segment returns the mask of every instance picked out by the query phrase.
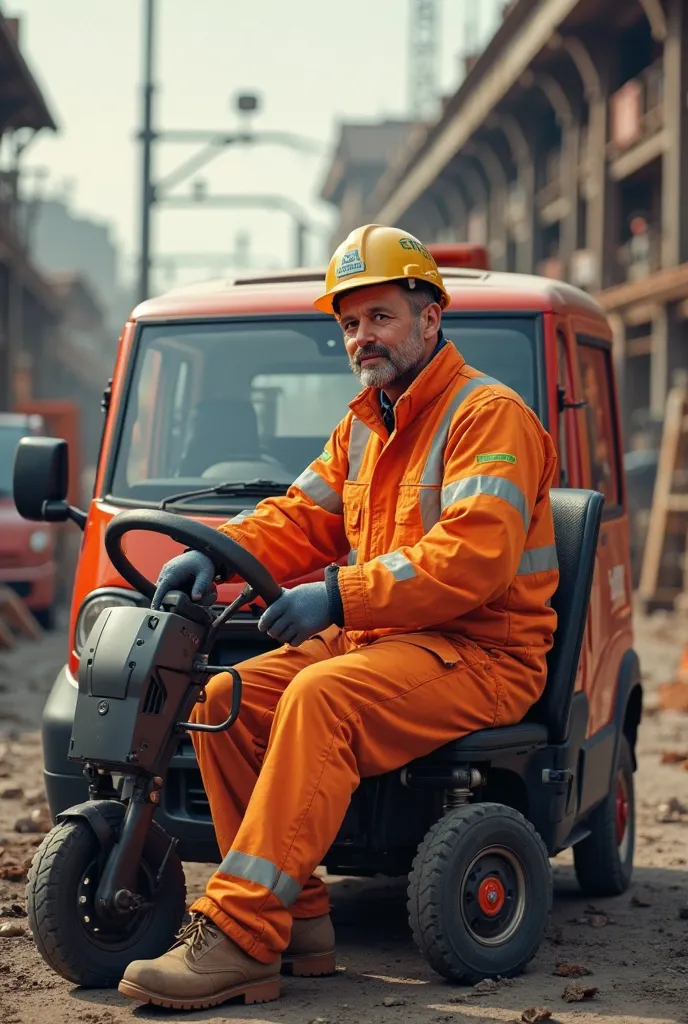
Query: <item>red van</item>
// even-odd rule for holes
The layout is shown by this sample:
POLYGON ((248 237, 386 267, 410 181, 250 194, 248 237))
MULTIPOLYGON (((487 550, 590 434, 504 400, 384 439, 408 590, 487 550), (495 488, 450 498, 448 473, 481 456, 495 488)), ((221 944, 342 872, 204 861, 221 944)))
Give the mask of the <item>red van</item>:
POLYGON ((47 432, 42 416, 19 413, 0 413, 0 584, 7 584, 21 597, 42 626, 49 629, 54 625, 56 589, 56 572, 54 528, 49 524, 30 523, 18 514, 12 495, 12 482, 15 453, 21 438, 46 436, 47 432))

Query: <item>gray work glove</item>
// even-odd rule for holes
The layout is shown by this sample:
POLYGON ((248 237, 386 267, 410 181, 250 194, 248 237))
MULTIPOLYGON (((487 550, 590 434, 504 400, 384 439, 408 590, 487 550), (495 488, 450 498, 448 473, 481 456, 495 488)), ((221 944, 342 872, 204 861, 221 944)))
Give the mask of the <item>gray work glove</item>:
POLYGON ((304 641, 333 624, 333 619, 326 582, 318 582, 299 585, 290 590, 283 590, 281 595, 263 614, 258 623, 258 628, 276 640, 294 647, 300 646, 304 641))
POLYGON ((217 572, 214 564, 208 556, 198 551, 187 551, 175 557, 163 565, 157 581, 157 587, 151 605, 152 609, 159 610, 166 595, 172 590, 181 590, 190 594, 192 600, 199 601, 211 590, 212 584, 217 572), (191 590, 186 589, 191 585, 191 590))

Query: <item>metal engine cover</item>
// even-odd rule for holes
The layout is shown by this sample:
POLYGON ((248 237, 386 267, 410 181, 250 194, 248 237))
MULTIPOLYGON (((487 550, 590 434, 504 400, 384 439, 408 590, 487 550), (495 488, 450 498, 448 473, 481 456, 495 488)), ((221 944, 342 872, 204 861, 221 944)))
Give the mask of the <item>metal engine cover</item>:
POLYGON ((81 656, 78 677, 78 695, 68 760, 81 763, 89 762, 121 772, 155 771, 158 759, 177 722, 189 715, 198 691, 198 682, 194 680, 194 658, 205 635, 205 628, 173 612, 127 607, 116 607, 103 610, 92 628, 81 656))

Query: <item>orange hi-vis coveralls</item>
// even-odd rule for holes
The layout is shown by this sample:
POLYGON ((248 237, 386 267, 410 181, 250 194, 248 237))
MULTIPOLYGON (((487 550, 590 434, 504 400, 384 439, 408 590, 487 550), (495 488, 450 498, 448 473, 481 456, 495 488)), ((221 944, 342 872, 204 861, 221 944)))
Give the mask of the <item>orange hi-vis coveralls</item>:
MULTIPOLYGON (((268 499, 221 528, 250 551, 282 582, 351 556, 338 573, 345 628, 332 627, 296 648, 282 647, 240 664, 244 695, 238 722, 224 734, 192 733, 223 860, 192 909, 204 913, 256 960, 271 962, 288 944, 292 917, 316 917, 329 911, 326 887, 313 873, 333 843, 360 778, 392 771, 471 731, 519 722, 542 692, 557 617, 549 602, 559 580, 549 490, 553 483, 557 456, 550 438, 535 415, 515 392, 471 368, 448 342, 395 403, 395 430, 388 437, 376 388, 360 392, 319 458, 293 484, 286 496, 268 499)), ((209 681, 206 702, 195 707, 196 720, 211 723, 226 718, 231 702, 231 678, 224 672, 209 681)))

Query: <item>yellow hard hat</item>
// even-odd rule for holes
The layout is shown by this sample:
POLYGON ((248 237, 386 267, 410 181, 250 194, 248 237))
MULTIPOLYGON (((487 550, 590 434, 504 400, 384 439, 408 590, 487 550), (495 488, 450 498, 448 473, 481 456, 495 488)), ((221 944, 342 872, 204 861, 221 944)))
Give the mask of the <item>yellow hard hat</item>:
POLYGON ((438 300, 443 310, 450 304, 450 298, 433 257, 419 240, 403 230, 376 224, 371 224, 356 228, 336 250, 330 261, 326 275, 326 292, 313 302, 316 308, 327 313, 334 314, 334 300, 337 295, 357 288, 395 281, 407 280, 411 282, 418 280, 434 285, 440 293, 438 300))

